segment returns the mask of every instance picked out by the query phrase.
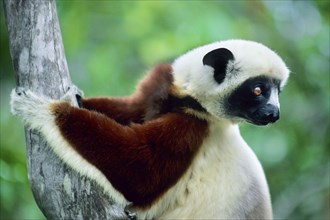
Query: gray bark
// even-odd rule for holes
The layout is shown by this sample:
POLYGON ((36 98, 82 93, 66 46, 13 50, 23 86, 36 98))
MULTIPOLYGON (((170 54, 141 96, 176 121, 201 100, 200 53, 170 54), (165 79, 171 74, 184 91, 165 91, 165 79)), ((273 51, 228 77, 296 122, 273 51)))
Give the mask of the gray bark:
MULTIPOLYGON (((38 94, 42 94, 54 98, 59 98, 64 94, 71 82, 66 61, 56 9, 56 4, 55 0, 4 0, 4 5, 6 22, 10 43, 10 49, 17 85, 31 90, 38 94)), ((92 181, 85 177, 82 177, 65 164, 53 153, 39 134, 35 131, 25 128, 27 149, 28 175, 31 186, 36 202, 47 219, 127 219, 125 214, 123 208, 113 203, 113 201, 104 194, 102 189, 92 181)))

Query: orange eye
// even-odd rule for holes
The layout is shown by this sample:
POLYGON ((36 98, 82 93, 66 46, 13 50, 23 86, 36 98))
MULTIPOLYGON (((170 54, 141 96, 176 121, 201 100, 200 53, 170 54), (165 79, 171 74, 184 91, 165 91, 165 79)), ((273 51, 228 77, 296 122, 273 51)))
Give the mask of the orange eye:
POLYGON ((261 95, 262 91, 260 87, 255 87, 253 92, 255 96, 257 96, 261 95))

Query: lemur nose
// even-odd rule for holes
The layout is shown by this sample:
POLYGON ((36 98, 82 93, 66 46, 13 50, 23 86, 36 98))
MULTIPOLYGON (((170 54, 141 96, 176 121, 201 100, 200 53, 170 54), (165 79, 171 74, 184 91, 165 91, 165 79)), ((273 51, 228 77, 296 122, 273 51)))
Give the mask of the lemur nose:
POLYGON ((280 112, 278 108, 272 105, 268 105, 270 106, 267 106, 267 110, 265 112, 263 116, 263 119, 272 123, 276 122, 280 117, 280 112))
POLYGON ((274 112, 270 114, 267 116, 267 118, 268 120, 273 123, 274 122, 276 122, 279 118, 279 112, 274 112))

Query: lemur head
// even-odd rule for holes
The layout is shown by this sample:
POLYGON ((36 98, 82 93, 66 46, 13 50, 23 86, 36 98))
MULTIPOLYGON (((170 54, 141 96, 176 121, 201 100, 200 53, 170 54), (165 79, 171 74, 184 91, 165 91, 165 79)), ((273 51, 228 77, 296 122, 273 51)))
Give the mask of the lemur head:
POLYGON ((261 44, 254 42, 242 40, 229 40, 211 44, 197 48, 185 54, 177 59, 173 64, 173 68, 174 84, 178 91, 179 95, 183 96, 188 95, 194 98, 205 108, 209 115, 219 119, 229 119, 233 121, 239 121, 244 120, 257 125, 264 125, 275 122, 279 117, 279 104, 278 95, 288 79, 289 71, 282 59, 273 51, 261 44))

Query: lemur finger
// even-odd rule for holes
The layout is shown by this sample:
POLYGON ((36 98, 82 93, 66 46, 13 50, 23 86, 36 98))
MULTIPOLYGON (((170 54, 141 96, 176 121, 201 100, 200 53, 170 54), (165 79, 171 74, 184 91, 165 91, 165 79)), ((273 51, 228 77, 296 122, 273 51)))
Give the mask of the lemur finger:
POLYGON ((72 84, 68 87, 68 89, 67 93, 69 92, 73 94, 78 95, 81 97, 85 96, 84 95, 83 91, 79 89, 76 85, 72 84))
POLYGON ((133 210, 133 203, 129 203, 124 209, 124 211, 127 216, 130 220, 136 220, 137 218, 136 214, 133 210))
POLYGON ((78 89, 78 87, 73 84, 69 86, 67 91, 64 96, 61 97, 61 100, 68 101, 74 106, 78 106, 77 107, 81 105, 81 97, 83 96, 83 92, 82 91, 78 89))

